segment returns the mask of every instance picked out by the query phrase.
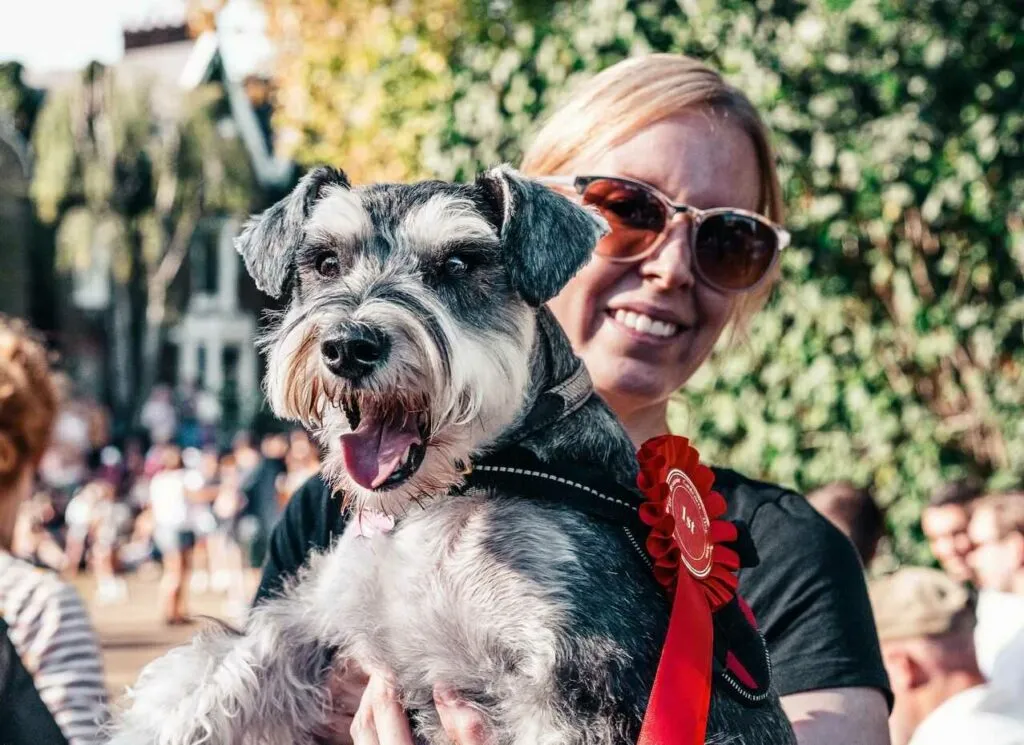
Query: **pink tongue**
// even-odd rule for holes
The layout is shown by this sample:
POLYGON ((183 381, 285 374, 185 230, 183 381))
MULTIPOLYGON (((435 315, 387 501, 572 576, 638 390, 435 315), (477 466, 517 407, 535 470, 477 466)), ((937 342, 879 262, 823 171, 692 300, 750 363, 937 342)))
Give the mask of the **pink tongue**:
POLYGON ((341 447, 345 467, 350 477, 361 486, 367 489, 375 489, 390 477, 401 464, 409 445, 421 443, 415 417, 407 417, 400 426, 391 422, 381 421, 365 414, 356 430, 341 436, 341 447))

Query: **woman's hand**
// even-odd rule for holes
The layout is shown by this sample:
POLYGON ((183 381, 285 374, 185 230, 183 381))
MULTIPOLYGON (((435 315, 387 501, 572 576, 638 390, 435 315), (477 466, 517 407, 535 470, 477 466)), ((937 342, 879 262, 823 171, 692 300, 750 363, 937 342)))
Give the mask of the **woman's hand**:
POLYGON ((333 715, 327 729, 318 734, 318 740, 324 745, 353 745, 353 737, 351 733, 353 722, 367 687, 369 677, 363 669, 354 663, 347 664, 333 673, 329 685, 331 696, 333 715))
MULTIPOLYGON (((390 682, 382 675, 376 674, 371 676, 351 725, 351 734, 353 745, 415 745, 408 719, 390 682)), ((443 727, 450 740, 456 745, 486 745, 487 739, 482 714, 458 699, 454 692, 446 689, 435 688, 434 701, 443 727)))

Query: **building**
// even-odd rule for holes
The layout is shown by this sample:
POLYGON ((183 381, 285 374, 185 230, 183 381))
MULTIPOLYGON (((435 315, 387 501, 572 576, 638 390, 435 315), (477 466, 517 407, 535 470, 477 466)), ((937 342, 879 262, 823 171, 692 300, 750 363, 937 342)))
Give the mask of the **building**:
MULTIPOLYGON (((242 222, 239 215, 203 214, 189 242, 186 257, 167 292, 168 309, 157 346, 156 382, 172 386, 184 401, 215 400, 224 432, 251 424, 261 408, 261 362, 256 351, 257 322, 267 299, 255 288, 232 244, 242 222)), ((147 0, 131 6, 135 14, 123 22, 124 57, 113 68, 119 86, 146 86, 156 120, 171 122, 179 117, 188 94, 202 86, 219 87, 224 94, 216 112, 216 127, 221 136, 240 140, 257 186, 252 209, 261 209, 284 195, 295 184, 296 165, 275 155, 267 69, 258 65, 233 63, 225 56, 225 46, 215 30, 190 33, 184 0, 147 0)), ((120 288, 113 283, 111 263, 95 253, 88 267, 77 267, 67 280, 55 336, 83 393, 117 405, 119 382, 125 378, 131 356, 115 348, 117 313, 113 311, 120 288)), ((79 73, 58 73, 34 77, 33 82, 51 90, 74 83, 79 73)), ((3 137, 0 131, 0 167, 9 167, 3 157, 3 137)), ((201 406, 208 418, 211 406, 201 406)))

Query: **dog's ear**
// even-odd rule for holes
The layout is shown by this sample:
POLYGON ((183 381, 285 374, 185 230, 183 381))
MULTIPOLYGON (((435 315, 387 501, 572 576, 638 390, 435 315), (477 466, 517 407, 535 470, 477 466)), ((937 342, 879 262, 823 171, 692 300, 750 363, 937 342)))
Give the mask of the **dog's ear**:
POLYGON ((293 267, 295 251, 302 239, 304 224, 317 200, 322 196, 325 188, 332 185, 349 188, 350 184, 344 172, 331 167, 320 166, 307 173, 290 194, 260 214, 250 218, 235 241, 235 248, 242 256, 246 267, 259 289, 277 299, 283 294, 293 267))
POLYGON ((508 271, 515 289, 532 306, 539 306, 556 295, 589 258, 598 239, 609 231, 607 223, 596 213, 582 207, 542 185, 526 178, 505 165, 482 173, 475 182, 497 228, 508 271))

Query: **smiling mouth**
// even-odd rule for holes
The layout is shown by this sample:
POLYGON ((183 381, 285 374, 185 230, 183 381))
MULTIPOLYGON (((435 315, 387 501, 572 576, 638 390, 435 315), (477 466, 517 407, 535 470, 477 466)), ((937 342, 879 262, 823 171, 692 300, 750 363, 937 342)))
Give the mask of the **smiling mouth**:
POLYGON ((386 491, 397 487, 415 474, 423 462, 427 446, 429 423, 424 406, 415 408, 404 404, 397 396, 381 397, 358 391, 349 391, 341 396, 340 407, 348 420, 351 430, 340 437, 342 458, 349 477, 363 488, 372 491, 386 491))
POLYGON ((653 340, 666 340, 675 337, 688 328, 678 324, 653 318, 642 313, 623 309, 614 310, 610 309, 605 313, 618 324, 630 330, 653 340))

